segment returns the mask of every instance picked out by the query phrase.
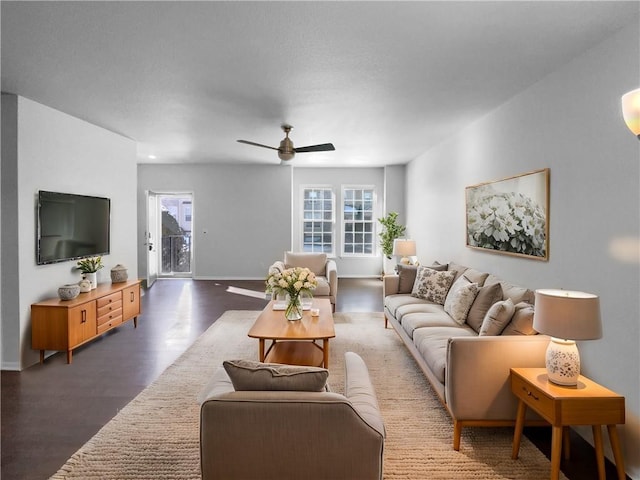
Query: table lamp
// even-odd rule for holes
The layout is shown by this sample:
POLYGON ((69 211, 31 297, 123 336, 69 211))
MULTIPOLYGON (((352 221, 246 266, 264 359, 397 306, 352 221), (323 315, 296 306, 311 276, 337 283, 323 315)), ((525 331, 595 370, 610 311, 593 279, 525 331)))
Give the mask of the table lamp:
POLYGON ((406 239, 394 239, 392 255, 402 257, 400 260, 401 265, 402 264, 408 265, 412 263, 408 257, 416 255, 416 243, 414 240, 406 239))
POLYGON ((546 354, 546 367, 549 381, 561 385, 573 386, 577 385, 580 369, 580 360, 576 340, 589 340, 601 338, 602 334, 599 300, 597 295, 583 292, 554 289, 543 289, 535 291, 535 306, 533 322, 533 328, 540 333, 552 336, 546 354))

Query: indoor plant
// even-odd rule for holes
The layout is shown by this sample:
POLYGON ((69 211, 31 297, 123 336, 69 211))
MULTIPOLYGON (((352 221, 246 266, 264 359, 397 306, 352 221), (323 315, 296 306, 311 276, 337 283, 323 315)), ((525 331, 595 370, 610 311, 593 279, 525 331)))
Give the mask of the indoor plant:
POLYGON ((97 273, 99 269, 103 268, 102 257, 98 256, 96 257, 91 257, 80 260, 77 263, 77 268, 84 274, 84 278, 88 279, 91 283, 93 289, 97 288, 97 273))
POLYGON ((294 267, 280 271, 276 269, 271 272, 267 278, 266 283, 266 289, 267 293, 284 294, 288 295, 288 302, 285 311, 285 315, 288 320, 297 320, 302 318, 302 307, 300 301, 300 295, 304 293, 310 294, 317 287, 317 281, 314 273, 307 268, 298 267, 294 267))
POLYGON ((386 258, 391 259, 393 251, 393 240, 400 237, 405 233, 406 227, 397 222, 398 212, 390 212, 384 217, 377 220, 382 224, 383 230, 379 233, 380 241, 380 245, 383 254, 386 258))

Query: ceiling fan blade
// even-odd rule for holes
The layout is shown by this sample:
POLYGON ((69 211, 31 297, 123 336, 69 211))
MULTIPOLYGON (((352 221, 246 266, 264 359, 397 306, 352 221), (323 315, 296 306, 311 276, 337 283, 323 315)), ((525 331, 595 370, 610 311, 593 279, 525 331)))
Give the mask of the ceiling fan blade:
POLYGON ((280 150, 276 147, 274 147, 257 143, 245 140, 237 140, 237 142, 247 144, 249 145, 261 147, 276 150, 280 150))
POLYGON ((330 143, 323 144, 309 146, 293 148, 296 153, 314 152, 327 151, 334 151, 335 149, 334 145, 330 143))

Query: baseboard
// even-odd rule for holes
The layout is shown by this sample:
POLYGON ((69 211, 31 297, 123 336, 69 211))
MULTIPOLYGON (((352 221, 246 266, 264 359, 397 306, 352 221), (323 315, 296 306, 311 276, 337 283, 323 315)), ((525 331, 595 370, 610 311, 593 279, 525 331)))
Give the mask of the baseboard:
POLYGON ((20 366, 18 362, 2 362, 1 370, 5 371, 21 371, 20 366))

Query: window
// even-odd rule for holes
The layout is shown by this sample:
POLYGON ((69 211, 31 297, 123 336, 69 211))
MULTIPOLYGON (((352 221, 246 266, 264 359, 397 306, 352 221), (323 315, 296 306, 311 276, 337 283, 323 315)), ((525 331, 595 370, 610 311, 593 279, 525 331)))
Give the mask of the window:
POLYGON ((344 255, 372 255, 375 253, 374 242, 375 226, 374 217, 375 191, 373 187, 343 187, 343 230, 344 234, 343 251, 344 255))
POLYGON ((332 254, 334 250, 333 247, 334 196, 331 188, 327 187, 307 187, 303 189, 303 212, 302 251, 307 252, 320 252, 332 254))

